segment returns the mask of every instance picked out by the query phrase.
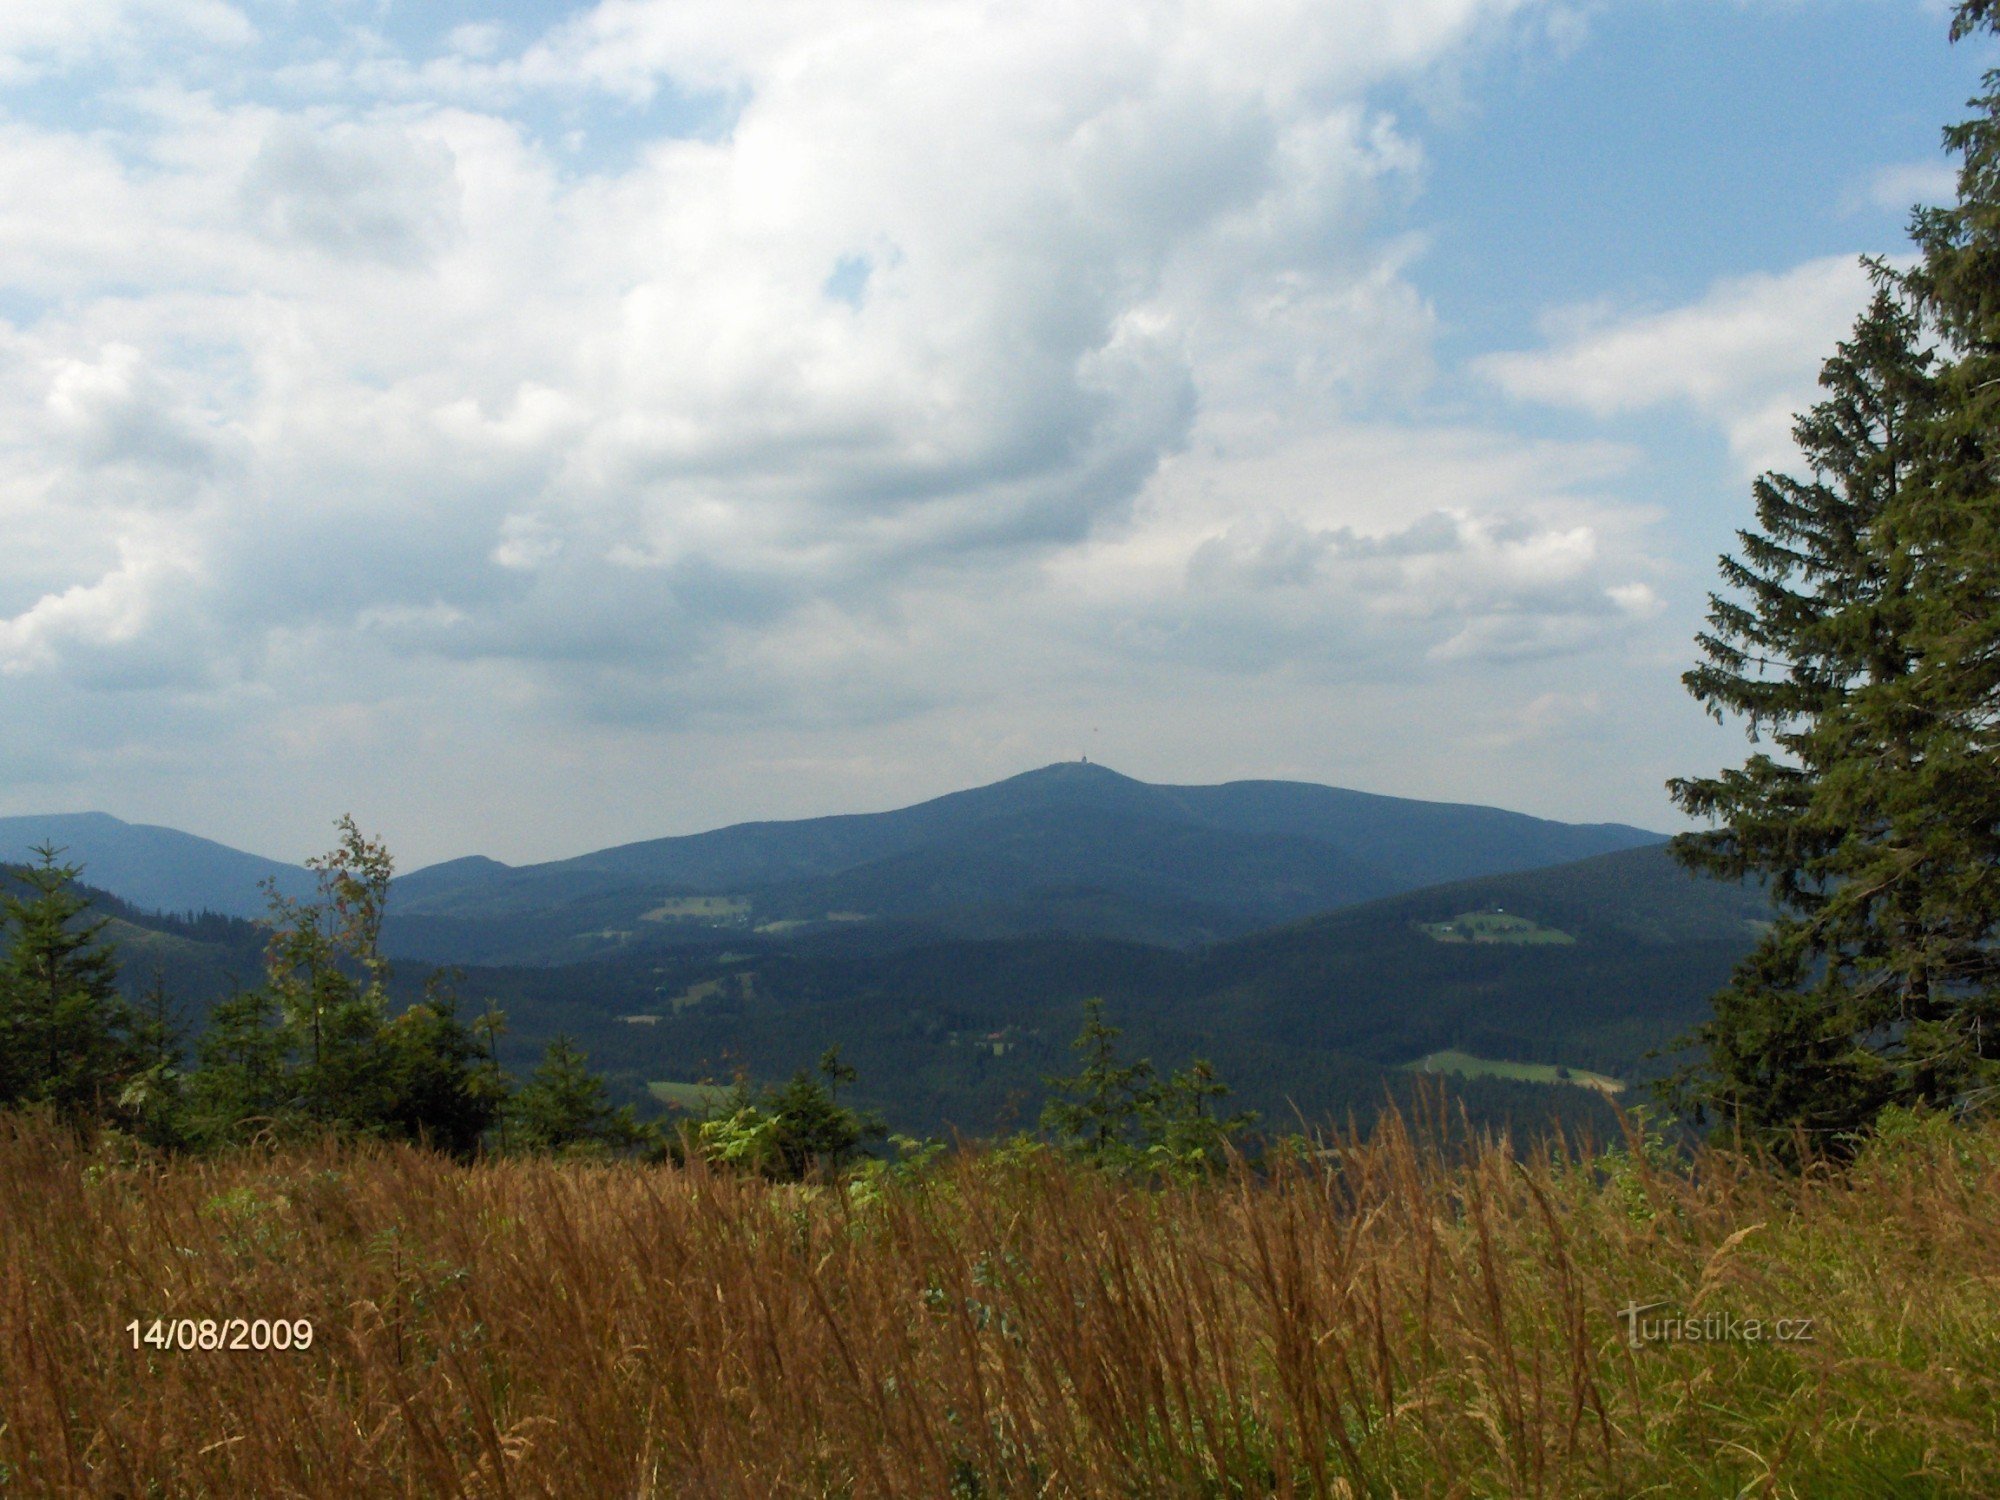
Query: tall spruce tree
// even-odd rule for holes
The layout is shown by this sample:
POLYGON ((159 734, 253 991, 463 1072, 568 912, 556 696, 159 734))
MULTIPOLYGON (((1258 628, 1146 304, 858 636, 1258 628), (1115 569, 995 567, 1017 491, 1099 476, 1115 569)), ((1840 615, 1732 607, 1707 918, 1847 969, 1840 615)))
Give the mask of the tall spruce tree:
MULTIPOLYGON (((1772 886, 1778 919, 1715 1003, 1714 1017, 1699 1033, 1706 1058, 1681 1079, 1680 1096, 1755 1140, 1784 1147, 1803 1129, 1822 1147, 1851 1136, 1887 1104, 1964 1105, 1992 1094, 2000 1050, 1996 924, 2000 924, 2000 541, 2000 476, 1990 458, 2000 434, 2000 87, 1991 74, 1974 119, 1945 133, 1965 161, 1954 208, 1918 212, 1913 228, 1925 258, 1906 275, 1876 265, 1877 297, 1821 374, 1826 396, 1794 428, 1811 480, 1768 474, 1754 488, 1759 526, 1721 566, 1728 593, 1716 595, 1688 689, 1719 719, 1737 715, 1777 747, 1717 776, 1670 783, 1682 808, 1721 820, 1719 829, 1675 841, 1687 864, 1723 877, 1763 876, 1772 886)), ((1953 37, 1994 25, 1995 2, 1961 6, 1953 37)))
MULTIPOLYGON (((1945 130, 1945 145, 1961 159, 1954 205, 1917 212, 1911 228, 1923 258, 1908 280, 1918 304, 1953 356, 1942 374, 1931 481, 1924 493, 1895 508, 1889 522, 1912 573, 1914 669, 1902 691, 1922 774, 1909 780, 1903 813, 1931 828, 1934 844, 1950 852, 1924 894, 1932 981, 1952 997, 1953 1034, 1939 1040, 1988 1060, 2000 1054, 2000 71, 1988 71, 1969 118, 1945 130)), ((1959 6, 1952 27, 1952 40, 2000 31, 2000 3, 1972 0, 1959 6)), ((1987 1080, 1974 1097, 1992 1099, 1997 1085, 1987 1080)))
POLYGON ((1683 681, 1713 717, 1746 719, 1752 738, 1775 746, 1714 777, 1676 779, 1669 787, 1679 806, 1722 826, 1676 840, 1674 853, 1690 866, 1724 878, 1760 877, 1771 883, 1778 919, 1723 993, 1701 1034, 1706 1064, 1687 1081, 1694 1101, 1759 1136, 1801 1125, 1818 1132, 1852 1128, 1899 1094, 1883 1033, 1914 975, 1906 971, 1916 889, 1893 877, 1858 901, 1855 876, 1904 843, 1870 804, 1884 787, 1883 769, 1902 758, 1895 726, 1882 722, 1873 695, 1911 672, 1909 578, 1888 540, 1884 519, 1909 488, 1922 485, 1922 445, 1936 404, 1930 357, 1918 347, 1919 324, 1880 269, 1876 295, 1852 333, 1821 370, 1825 398, 1797 421, 1793 433, 1812 477, 1765 474, 1752 487, 1759 529, 1739 531, 1740 553, 1720 561, 1726 591, 1711 596, 1708 630, 1697 638, 1703 660, 1683 681))
POLYGON ((0 893, 0 928, 6 939, 5 963, 0 963, 0 1106, 19 1103, 45 1104, 72 1121, 115 1119, 121 1092, 145 1062, 133 1037, 134 1016, 118 991, 116 955, 102 937, 105 920, 90 918, 90 898, 76 885, 79 867, 61 864, 53 847, 37 848, 35 864, 13 873, 12 888, 0 893))

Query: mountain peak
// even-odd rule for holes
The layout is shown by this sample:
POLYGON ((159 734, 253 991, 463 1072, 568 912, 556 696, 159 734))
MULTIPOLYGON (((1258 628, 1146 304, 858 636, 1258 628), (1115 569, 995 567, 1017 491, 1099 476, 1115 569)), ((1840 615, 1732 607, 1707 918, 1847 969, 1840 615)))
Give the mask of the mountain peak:
POLYGON ((1017 780, 1047 777, 1094 777, 1112 781, 1137 783, 1135 778, 1129 777, 1105 765, 1084 758, 1076 761, 1057 761, 1010 779, 1017 780))

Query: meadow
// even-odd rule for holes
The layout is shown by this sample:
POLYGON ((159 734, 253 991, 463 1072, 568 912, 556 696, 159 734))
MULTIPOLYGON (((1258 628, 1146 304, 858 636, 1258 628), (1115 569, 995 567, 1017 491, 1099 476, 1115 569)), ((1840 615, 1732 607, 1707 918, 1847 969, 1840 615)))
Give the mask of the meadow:
POLYGON ((648 1084, 648 1094, 662 1103, 684 1110, 699 1113, 717 1108, 730 1097, 731 1086, 708 1083, 673 1081, 653 1081, 648 1084))
POLYGON ((1572 1070, 1557 1064, 1542 1064, 1483 1058, 1458 1049, 1445 1049, 1430 1053, 1404 1066, 1407 1070, 1427 1074, 1444 1074, 1456 1077, 1493 1077, 1540 1084, 1566 1083, 1612 1093, 1622 1092, 1626 1084, 1607 1075, 1581 1070, 1572 1070))
POLYGON ((1418 924, 1421 931, 1432 940, 1445 943, 1554 945, 1565 946, 1574 944, 1575 938, 1571 934, 1540 925, 1525 918, 1500 912, 1467 912, 1445 921, 1418 924))
POLYGON ((2000 1131, 1895 1115, 1854 1163, 1782 1173, 1726 1152, 1679 1159, 1643 1136, 1603 1151, 1469 1139, 1435 1116, 1333 1138, 1192 1182, 1136 1182, 1036 1147, 968 1149, 827 1184, 780 1185, 710 1167, 513 1159, 463 1165, 408 1147, 341 1145, 174 1160, 0 1116, 0 1494, 636 1496, 1961 1496, 2000 1491, 2000 1131), (205 1348, 200 1319, 310 1323, 305 1348, 205 1348))

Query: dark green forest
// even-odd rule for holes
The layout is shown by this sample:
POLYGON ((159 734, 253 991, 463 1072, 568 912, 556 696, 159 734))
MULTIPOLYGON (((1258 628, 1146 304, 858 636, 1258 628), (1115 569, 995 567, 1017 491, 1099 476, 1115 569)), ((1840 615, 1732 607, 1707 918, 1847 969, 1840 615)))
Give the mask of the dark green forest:
MULTIPOLYGON (((1449 1048, 1496 1060, 1555 1064, 1639 1083, 1666 1067, 1653 1053, 1700 1021, 1706 998, 1750 944, 1767 904, 1754 890, 1692 880, 1655 845, 1563 866, 1436 887, 1194 951, 1094 937, 938 938, 919 929, 843 931, 792 939, 742 934, 733 950, 650 953, 564 966, 468 966, 442 971, 418 961, 340 956, 356 984, 376 984, 384 1016, 451 1005, 445 1027, 491 1027, 458 1047, 498 1074, 527 1078, 559 1037, 603 1071, 606 1101, 645 1121, 663 1111, 647 1087, 656 1082, 782 1085, 836 1046, 857 1075, 849 1097, 905 1133, 985 1136, 1033 1126, 1088 1001, 1099 999, 1134 1053, 1170 1071, 1203 1057, 1232 1089, 1233 1103, 1286 1125, 1373 1115, 1386 1100, 1443 1084, 1477 1121, 1535 1130, 1555 1121, 1615 1131, 1613 1110, 1592 1090, 1482 1078, 1419 1081, 1406 1065, 1449 1048), (1503 908, 1570 942, 1449 944, 1428 931, 1441 919, 1503 908)), ((120 993, 134 1006, 155 1005, 193 1065, 218 1024, 239 1024, 245 997, 269 991, 271 953, 289 907, 262 923, 212 915, 164 918, 92 892, 101 941, 117 948, 120 993)))

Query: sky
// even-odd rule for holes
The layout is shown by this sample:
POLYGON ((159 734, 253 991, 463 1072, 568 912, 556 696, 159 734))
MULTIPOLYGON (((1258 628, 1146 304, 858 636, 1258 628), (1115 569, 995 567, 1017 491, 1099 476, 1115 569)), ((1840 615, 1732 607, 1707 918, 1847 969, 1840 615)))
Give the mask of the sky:
POLYGON ((329 844, 340 813, 386 837, 404 869, 474 851, 516 862, 751 819, 888 808, 1080 755, 1153 782, 1287 778, 1665 829, 1680 826, 1662 784, 1742 757, 1741 729, 1708 723, 1678 682, 1755 473, 1795 463, 1788 427, 1868 291, 1859 256, 1906 256, 1909 207, 1952 195, 1939 136, 1996 58, 1981 44, 1946 45, 1947 10, 1928 0, 921 0, 601 0, 594 4, 429 0, 0 0, 0 814, 98 809, 293 860, 329 844))

